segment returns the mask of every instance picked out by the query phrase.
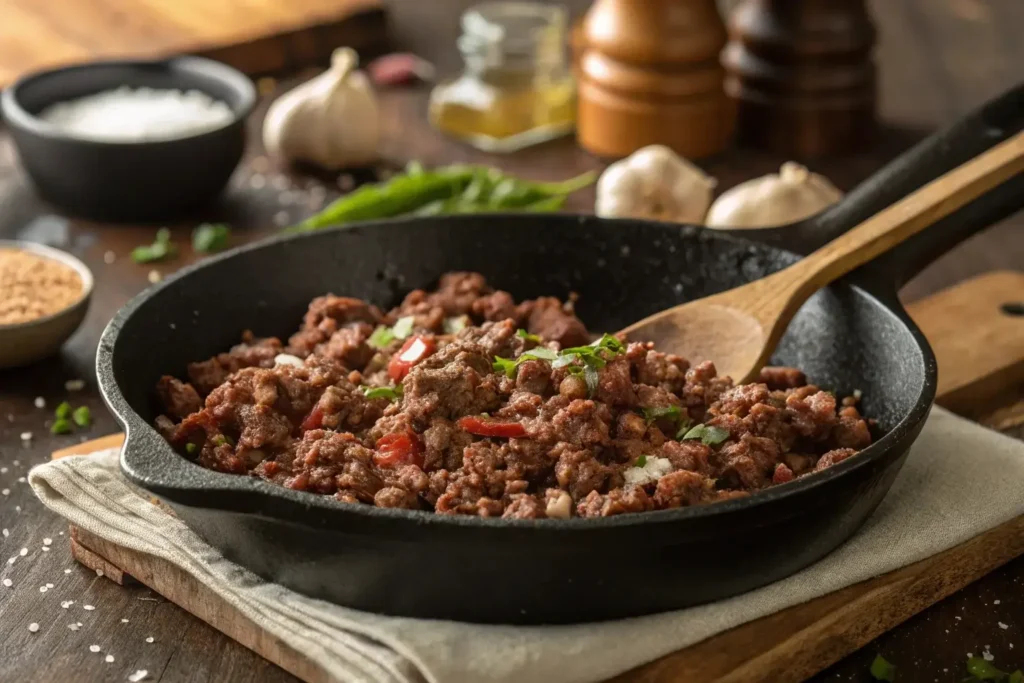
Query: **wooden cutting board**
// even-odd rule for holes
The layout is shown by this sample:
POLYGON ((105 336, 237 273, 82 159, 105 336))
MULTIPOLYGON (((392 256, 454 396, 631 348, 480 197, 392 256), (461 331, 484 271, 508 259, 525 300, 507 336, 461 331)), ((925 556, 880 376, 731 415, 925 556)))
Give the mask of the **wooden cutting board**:
POLYGON ((382 50, 386 25, 383 0, 83 0, 75 2, 55 2, 51 0, 0 0, 0 88, 9 84, 22 75, 43 68, 103 58, 152 58, 183 54, 197 54, 224 61, 250 75, 291 71, 305 66, 326 63, 332 49, 345 44, 362 53, 382 50))
MULTIPOLYGON (((748 683, 752 681, 798 683, 863 646, 877 636, 1024 552, 1024 517, 1019 517, 931 558, 735 628, 616 677, 614 683, 748 683)), ((998 272, 978 277, 911 305, 911 314, 931 342, 939 361, 939 403, 954 409, 969 407, 973 416, 995 409, 1009 388, 1024 388, 1024 316, 1005 313, 1003 304, 1023 303, 1024 273, 998 272)), ((325 683, 335 680, 316 664, 255 625, 197 580, 168 562, 121 547, 72 526, 71 539, 75 559, 120 584, 136 579, 254 651, 308 683, 325 683)), ((113 435, 53 453, 54 458, 92 452, 121 445, 122 435, 113 435)))

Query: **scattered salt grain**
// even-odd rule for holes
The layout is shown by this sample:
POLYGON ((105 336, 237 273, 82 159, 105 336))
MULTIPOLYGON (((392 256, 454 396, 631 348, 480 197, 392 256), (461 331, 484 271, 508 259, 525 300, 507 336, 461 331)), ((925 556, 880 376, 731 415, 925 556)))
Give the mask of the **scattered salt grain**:
POLYGON ((54 584, 50 583, 47 583, 45 584, 48 589, 50 589, 54 588, 54 584))
POLYGON ((19 554, 19 555, 23 557, 27 555, 28 551, 28 549, 24 547, 20 549, 19 554))
POLYGON ((107 250, 104 254, 103 259, 106 264, 111 264, 115 262, 116 256, 115 252, 107 250))
POLYGON ((13 565, 15 562, 17 558, 17 556, 13 556, 8 559, 8 563, 9 565, 13 565))
POLYGON ((28 630, 33 633, 38 632, 40 627, 38 623, 33 622, 33 623, 29 623, 28 630))
POLYGON ((44 552, 48 552, 50 549, 51 548, 47 546, 43 546, 39 549, 44 552))
POLYGON ((153 643, 154 641, 154 637, 150 636, 151 637, 147 637, 145 640, 146 643, 153 643))
POLYGON ((2 531, 2 536, 6 538, 7 537, 8 537, 10 532, 9 531, 7 528, 3 528, 2 531))
POLYGON ((1003 630, 1007 630, 1009 628, 1008 625, 1002 622, 997 622, 998 627, 1003 630))
POLYGON ((69 568, 65 568, 64 571, 65 574, 69 574, 73 571, 69 568))
POLYGON ((47 592, 48 588, 45 586, 40 586, 39 588, 39 592, 42 593, 43 593, 47 592))
POLYGON ((87 611, 91 611, 95 610, 95 606, 89 604, 85 604, 84 606, 83 604, 83 609, 87 611))
POLYGON ((148 677, 148 670, 138 670, 128 676, 128 680, 133 683, 137 683, 144 680, 148 677))
POLYGON ((89 650, 94 653, 96 653, 100 652, 100 648, 101 649, 99 645, 94 644, 89 646, 89 650))
POLYGON ((40 409, 45 408, 46 404, 45 398, 41 396, 35 397, 34 403, 35 407, 40 409))
POLYGON ((67 609, 72 605, 73 605, 75 601, 71 600, 65 600, 67 601, 62 601, 60 605, 63 609, 67 609))
POLYGON ((994 661, 995 658, 989 650, 989 646, 986 645, 986 649, 982 653, 982 657, 984 660, 989 662, 994 661))
POLYGON ((961 619, 961 617, 959 616, 954 616, 955 620, 960 621, 961 619))
POLYGON ((12 580, 9 578, 4 578, 2 584, 6 587, 11 587, 13 584, 12 580))
POLYGON ((127 618, 123 618, 119 621, 122 623, 129 623, 129 621, 127 618))
POLYGON ((993 601, 993 605, 998 605, 1000 604, 1000 600, 997 599, 993 601))
POLYGON ((120 142, 135 142, 173 139, 190 136, 224 126, 232 120, 233 114, 227 104, 197 90, 184 91, 173 89, 133 88, 124 86, 54 104, 43 110, 38 116, 66 133, 83 139, 120 142))
POLYGON ((48 546, 52 544, 52 538, 46 537, 43 540, 43 545, 48 546))
POLYGON ((10 489, 5 488, 1 490, 0 489, 0 494, 7 496, 10 494, 10 489))
POLYGON ((116 660, 115 659, 113 655, 109 654, 105 656, 105 662, 110 663, 114 662, 116 660))
POLYGON ((70 623, 69 625, 68 623, 68 628, 73 631, 77 631, 80 627, 78 624, 74 623, 70 623))
POLYGON ((65 382, 65 389, 70 392, 81 391, 85 386, 85 381, 81 379, 72 379, 65 382))

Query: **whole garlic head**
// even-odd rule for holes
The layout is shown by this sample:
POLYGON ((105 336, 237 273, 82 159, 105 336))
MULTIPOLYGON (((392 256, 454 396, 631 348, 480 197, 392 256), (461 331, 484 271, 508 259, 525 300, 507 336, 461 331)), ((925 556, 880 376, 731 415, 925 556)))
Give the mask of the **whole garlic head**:
POLYGON ((368 165, 378 158, 377 149, 380 133, 377 100, 367 75, 355 70, 359 59, 351 48, 338 48, 332 55, 332 63, 328 70, 287 92, 272 103, 263 124, 263 141, 268 154, 289 161, 307 161, 328 169, 368 165))
POLYGON ((825 177, 811 172, 805 167, 794 162, 786 162, 780 169, 779 174, 770 174, 744 182, 723 193, 712 205, 707 215, 706 224, 711 227, 732 228, 757 228, 784 225, 812 216, 840 200, 843 194, 825 177))
POLYGON ((709 206, 716 181, 695 165, 680 157, 664 145, 651 145, 638 150, 630 156, 612 164, 604 172, 597 182, 595 211, 598 216, 643 218, 684 223, 701 223, 709 206))

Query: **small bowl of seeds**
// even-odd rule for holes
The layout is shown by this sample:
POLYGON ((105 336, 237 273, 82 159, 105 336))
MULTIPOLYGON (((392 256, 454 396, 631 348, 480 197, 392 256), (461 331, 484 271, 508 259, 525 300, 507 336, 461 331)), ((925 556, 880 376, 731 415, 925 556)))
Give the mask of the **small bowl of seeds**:
POLYGON ((26 241, 0 240, 0 369, 23 366, 54 354, 79 326, 86 315, 93 286, 93 276, 84 263, 67 253, 51 247, 26 241))

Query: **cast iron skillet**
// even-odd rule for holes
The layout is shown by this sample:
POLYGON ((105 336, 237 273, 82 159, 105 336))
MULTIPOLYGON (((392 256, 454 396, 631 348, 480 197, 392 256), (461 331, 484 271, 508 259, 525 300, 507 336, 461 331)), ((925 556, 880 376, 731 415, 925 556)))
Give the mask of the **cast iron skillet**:
POLYGON ((234 561, 302 593, 360 609, 389 614, 502 623, 558 623, 610 619, 673 609, 726 597, 778 580, 816 561, 847 539, 882 500, 925 421, 935 395, 936 365, 931 349, 896 299, 896 288, 941 252, 1022 206, 1024 177, 1019 176, 815 297, 798 313, 774 361, 805 368, 811 380, 842 395, 861 389, 864 413, 878 419, 877 441, 862 453, 822 473, 745 498, 712 505, 607 518, 528 521, 476 518, 340 504, 327 497, 288 490, 258 480, 205 470, 175 453, 150 425, 157 414, 153 387, 161 374, 183 375, 187 362, 208 357, 237 342, 242 329, 283 337, 295 330, 310 299, 327 291, 368 299, 386 308, 412 287, 430 287, 446 270, 473 269, 519 298, 580 293, 578 312, 592 331, 614 330, 660 309, 731 287, 775 271, 933 178, 1020 130, 1024 89, 1018 87, 947 131, 924 141, 863 184, 832 210, 796 225, 760 233, 773 247, 699 227, 565 215, 434 218, 399 220, 273 239, 205 260, 139 295, 117 314, 101 338, 96 366, 105 400, 128 432, 120 463, 128 478, 165 501, 200 535, 234 561))

